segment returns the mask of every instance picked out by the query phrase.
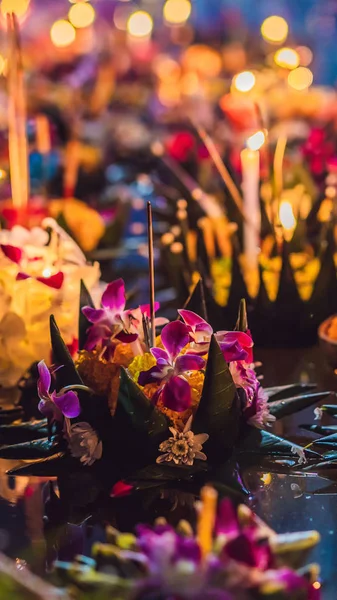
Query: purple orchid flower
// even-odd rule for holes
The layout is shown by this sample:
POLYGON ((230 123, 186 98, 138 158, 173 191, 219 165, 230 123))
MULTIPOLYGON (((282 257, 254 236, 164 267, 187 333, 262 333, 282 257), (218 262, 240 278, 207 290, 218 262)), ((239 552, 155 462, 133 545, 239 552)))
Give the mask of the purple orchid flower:
POLYGON ((243 361, 249 364, 253 363, 253 354, 252 350, 253 346, 253 340, 249 334, 239 331, 221 331, 216 333, 216 337, 225 359, 227 362, 238 361, 243 361))
POLYGON ((102 307, 99 310, 88 306, 83 307, 82 311, 85 316, 93 325, 88 330, 88 336, 85 347, 89 351, 94 349, 99 344, 103 345, 108 345, 113 338, 125 343, 131 343, 138 338, 138 333, 129 333, 130 326, 132 322, 132 311, 125 311, 125 306, 126 302, 124 281, 119 279, 109 283, 103 294, 101 302, 102 307))
POLYGON ((166 325, 163 329, 161 335, 161 340, 165 349, 157 348, 152 348, 151 352, 156 360, 156 365, 149 370, 140 373, 138 381, 139 385, 144 386, 150 383, 160 383, 159 389, 153 397, 153 402, 156 403, 160 397, 166 407, 177 412, 181 412, 189 408, 191 401, 191 389, 189 384, 183 375, 188 371, 198 371, 203 369, 205 365, 205 360, 201 357, 195 354, 189 354, 179 355, 183 348, 189 343, 190 337, 188 327, 183 323, 179 321, 174 321, 166 325))
POLYGON ((275 421, 275 417, 270 414, 267 396, 256 375, 254 369, 248 367, 246 362, 241 361, 234 361, 230 363, 230 371, 233 379, 236 386, 244 389, 246 396, 246 403, 243 409, 243 416, 249 424, 259 428, 270 426, 273 421, 275 421))
POLYGON ((203 319, 195 313, 188 310, 182 309, 177 311, 185 323, 189 330, 191 341, 191 352, 199 354, 205 354, 208 352, 210 340, 212 335, 213 331, 212 327, 203 319))
POLYGON ((43 360, 38 363, 39 380, 38 378, 37 386, 38 394, 40 401, 38 406, 41 413, 45 416, 53 420, 62 421, 62 415, 67 418, 76 418, 80 413, 80 406, 77 394, 72 390, 57 393, 54 391, 50 394, 51 380, 51 373, 43 360))

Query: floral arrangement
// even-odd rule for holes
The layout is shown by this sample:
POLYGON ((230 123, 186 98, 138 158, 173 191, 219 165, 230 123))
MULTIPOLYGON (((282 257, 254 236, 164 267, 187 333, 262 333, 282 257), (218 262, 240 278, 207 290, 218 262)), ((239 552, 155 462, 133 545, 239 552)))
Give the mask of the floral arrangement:
POLYGON ((201 501, 198 508, 196 533, 188 521, 181 521, 175 529, 162 518, 157 520, 154 526, 138 525, 135 534, 121 533, 111 527, 107 528, 107 543, 95 543, 92 549, 92 560, 78 555, 74 563, 56 562, 54 566, 55 578, 58 583, 66 584, 81 588, 81 597, 86 598, 93 593, 101 600, 113 597, 126 599, 155 597, 164 599, 193 598, 222 598, 226 600, 235 600, 276 597, 282 599, 319 600, 321 584, 318 579, 319 568, 315 564, 295 571, 293 557, 298 554, 297 568, 302 565, 307 552, 319 541, 319 535, 315 531, 288 535, 277 535, 262 522, 248 507, 241 505, 236 510, 229 499, 222 499, 216 516, 216 494, 214 488, 206 487, 201 490, 201 501))
POLYGON ((0 230, 0 266, 1 270, 0 291, 0 385, 4 387, 14 386, 31 364, 41 358, 49 361, 50 353, 50 345, 48 333, 48 322, 50 314, 56 314, 64 338, 68 346, 74 349, 77 341, 78 300, 80 291, 80 280, 84 280, 93 293, 98 283, 100 273, 98 263, 90 265, 77 245, 56 223, 53 219, 46 218, 42 227, 35 227, 29 230, 17 225, 10 230, 0 230))
MULTIPOLYGON (((216 480, 228 477, 217 468, 226 464, 233 454, 239 462, 255 460, 273 466, 276 456, 278 463, 299 468, 318 460, 320 455, 274 435, 267 428, 273 421, 325 398, 330 393, 312 393, 311 386, 294 385, 277 388, 263 389, 253 366, 253 342, 248 329, 244 301, 240 306, 236 330, 213 332, 209 324, 195 313, 186 309, 179 310, 179 320, 165 324, 154 348, 149 348, 148 323, 149 307, 142 306, 134 310, 126 309, 125 288, 122 279, 109 284, 103 294, 100 308, 95 308, 88 292, 82 284, 79 336, 80 351, 75 364, 70 356, 55 321, 51 318, 51 341, 54 367, 50 371, 43 360, 38 365, 38 383, 39 409, 48 422, 49 435, 0 447, 1 458, 22 458, 36 461, 10 471, 22 474, 50 474, 79 468, 80 464, 92 468, 105 486, 112 486, 120 481, 130 489, 138 486, 140 481, 146 480, 149 487, 165 479, 187 480, 216 476, 216 480)), ((15 435, 31 435, 31 428, 13 425, 8 429, 15 435)), ((41 431, 46 428, 46 421, 41 420, 41 431)), ((163 319, 155 323, 163 325, 163 319)))

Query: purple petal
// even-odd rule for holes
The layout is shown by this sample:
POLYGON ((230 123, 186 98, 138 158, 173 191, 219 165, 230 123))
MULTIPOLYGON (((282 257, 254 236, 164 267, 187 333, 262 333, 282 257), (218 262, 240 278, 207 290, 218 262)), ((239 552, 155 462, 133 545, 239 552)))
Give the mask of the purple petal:
POLYGON ((46 401, 42 399, 38 404, 38 408, 41 413, 41 414, 50 419, 54 418, 54 412, 53 403, 50 401, 46 401))
POLYGON ((151 353, 156 360, 160 364, 169 364, 169 357, 166 351, 160 348, 159 348, 156 347, 151 349, 151 353))
POLYGON ((103 294, 101 302, 103 307, 109 309, 113 312, 118 314, 124 311, 126 301, 125 296, 125 289, 124 282, 121 278, 110 283, 103 294))
POLYGON ((226 348, 230 353, 230 348, 233 348, 233 355, 244 356, 245 352, 247 356, 244 358, 229 358, 227 359, 225 353, 224 355, 227 361, 236 360, 244 360, 249 363, 253 362, 253 341, 250 335, 246 333, 237 331, 221 331, 216 334, 217 341, 221 344, 219 345, 224 344, 223 348, 223 352, 226 352, 226 348))
POLYGON ((189 354, 178 356, 175 362, 175 370, 178 374, 183 373, 187 371, 198 371, 203 369, 205 365, 205 360, 201 356, 189 354))
POLYGON ((107 325, 96 324, 88 329, 88 335, 85 344, 85 349, 90 351, 94 349, 97 345, 105 340, 109 339, 111 335, 111 331, 107 325))
POLYGON ((16 280, 18 281, 25 280, 31 278, 31 276, 23 272, 19 272, 18 274, 17 272, 16 280))
POLYGON ((189 332, 188 328, 185 324, 180 321, 173 321, 165 326, 162 331, 161 336, 161 340, 171 359, 174 360, 180 352, 189 342, 189 332))
POLYGON ((122 331, 114 337, 124 343, 131 343, 138 339, 138 335, 137 333, 131 334, 122 331))
POLYGON ((82 308, 82 312, 87 319, 89 321, 92 323, 96 323, 102 320, 106 315, 106 311, 103 309, 96 309, 89 306, 85 306, 82 308))
POLYGON ((46 365, 44 359, 38 363, 37 368, 38 368, 39 378, 37 384, 38 394, 40 399, 44 399, 49 396, 49 392, 51 384, 51 375, 49 370, 46 365))
POLYGON ((3 244, 1 244, 1 249, 5 256, 15 263, 18 264, 20 263, 23 255, 23 251, 19 248, 8 244, 7 245, 3 244))
POLYGON ((211 326, 207 322, 194 312, 188 310, 182 309, 178 311, 179 315, 181 316, 186 325, 187 325, 193 329, 196 328, 200 331, 204 331, 209 332, 211 335, 213 331, 211 326))
POLYGON ((217 517, 215 529, 217 534, 223 534, 231 536, 239 532, 239 525, 236 511, 233 504, 231 500, 225 497, 219 504, 217 517))
POLYGON ((241 346, 238 342, 234 341, 226 341, 218 343, 222 352, 224 357, 227 362, 238 361, 247 361, 248 357, 248 352, 244 349, 241 346))
POLYGON ((162 370, 157 366, 156 365, 149 369, 150 370, 140 372, 138 379, 138 383, 140 386, 144 386, 150 383, 157 382, 159 383, 163 376, 162 370))
POLYGON ((166 407, 170 409, 175 411, 180 412, 184 411, 190 407, 191 401, 191 388, 186 380, 179 376, 172 376, 168 381, 163 388, 161 399, 166 407))
MULTIPOLYGON (((142 304, 144 305, 140 305, 140 307, 141 313, 145 315, 146 316, 150 317, 151 313, 150 308, 150 304, 142 304)), ((159 302, 155 302, 154 307, 154 312, 158 312, 156 311, 159 310, 160 306, 160 303, 159 302)))
POLYGON ((65 417, 69 418, 73 418, 77 417, 80 413, 80 405, 78 397, 76 393, 72 391, 69 391, 64 394, 60 395, 53 394, 53 400, 57 408, 62 412, 65 417))

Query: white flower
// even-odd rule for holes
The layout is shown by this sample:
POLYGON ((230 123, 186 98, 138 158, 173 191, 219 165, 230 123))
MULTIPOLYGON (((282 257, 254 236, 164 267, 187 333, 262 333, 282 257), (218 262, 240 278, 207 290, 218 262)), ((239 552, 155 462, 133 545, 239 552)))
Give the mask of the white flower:
POLYGON ((187 465, 192 466, 194 462, 194 459, 207 460, 206 456, 202 451, 203 444, 208 440, 209 436, 208 434, 199 434, 195 435, 190 429, 192 424, 192 415, 187 422, 183 432, 178 431, 172 427, 169 428, 173 436, 159 445, 159 450, 165 454, 157 458, 157 463, 172 462, 177 465, 187 465))
POLYGON ((22 248, 28 245, 40 247, 44 246, 48 243, 49 237, 48 233, 43 229, 39 227, 34 227, 30 230, 27 229, 19 225, 15 225, 11 230, 0 230, 0 244, 8 244, 17 247, 22 248))
POLYGON ((321 420, 323 415, 323 411, 320 407, 316 407, 314 410, 315 420, 321 420))
POLYGON ((75 458, 79 458, 84 465, 90 466, 97 460, 101 458, 102 454, 102 443, 99 439, 96 432, 95 432, 88 422, 80 422, 71 425, 66 433, 71 453, 75 458))
POLYGON ((256 414, 249 419, 248 423, 258 428, 270 427, 276 419, 276 417, 270 413, 268 401, 268 397, 264 389, 259 385, 256 391, 257 396, 256 407, 256 414))
POLYGON ((299 457, 298 462, 299 465, 306 464, 307 462, 304 449, 296 446, 292 446, 291 449, 291 453, 298 456, 299 457))
POLYGON ((34 360, 34 356, 31 345, 29 343, 26 336, 26 330, 24 322, 16 313, 8 311, 3 317, 0 322, 0 377, 1 385, 5 387, 10 387, 15 385, 25 371, 34 360))

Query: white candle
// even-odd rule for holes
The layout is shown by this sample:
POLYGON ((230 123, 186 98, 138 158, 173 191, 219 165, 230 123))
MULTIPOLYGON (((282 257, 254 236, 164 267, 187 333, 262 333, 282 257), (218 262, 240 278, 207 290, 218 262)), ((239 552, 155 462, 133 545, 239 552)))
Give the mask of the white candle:
POLYGON ((247 220, 244 224, 244 245, 245 261, 248 269, 257 269, 260 240, 261 219, 259 186, 260 180, 260 154, 259 149, 265 141, 263 131, 256 133, 247 140, 247 148, 241 151, 242 183, 244 211, 247 220))

